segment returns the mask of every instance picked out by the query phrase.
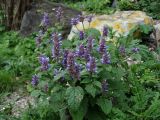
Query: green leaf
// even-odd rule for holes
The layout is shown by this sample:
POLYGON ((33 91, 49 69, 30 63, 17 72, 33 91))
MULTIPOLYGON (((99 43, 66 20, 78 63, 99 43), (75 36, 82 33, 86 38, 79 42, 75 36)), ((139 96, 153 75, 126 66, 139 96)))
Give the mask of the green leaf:
POLYGON ((111 100, 107 100, 107 99, 101 97, 101 99, 100 97, 97 101, 98 106, 99 105, 102 110, 106 115, 110 113, 112 108, 112 104, 111 100))
POLYGON ((91 83, 91 80, 87 78, 87 79, 82 80, 81 83, 84 84, 91 83))
POLYGON ((63 77, 65 75, 66 71, 63 71, 54 77, 54 81, 56 81, 63 77))
POLYGON ((67 88, 66 92, 67 100, 68 105, 70 109, 74 111, 78 110, 79 107, 82 100, 83 100, 84 92, 82 88, 78 86, 76 87, 71 87, 67 88))
POLYGON ((93 83, 96 87, 101 88, 101 82, 97 81, 94 81, 93 83))
POLYGON ((40 90, 35 90, 31 92, 31 96, 36 97, 40 96, 41 92, 40 90))
POLYGON ((59 91, 55 92, 57 93, 51 93, 50 104, 51 105, 53 110, 56 112, 60 111, 63 112, 61 110, 65 108, 67 106, 64 101, 65 101, 65 95, 64 97, 65 91, 63 90, 59 91))
POLYGON ((94 97, 95 97, 96 93, 96 90, 92 84, 88 85, 85 87, 85 89, 88 93, 94 97))
POLYGON ((86 34, 89 36, 93 36, 98 39, 101 34, 100 33, 97 29, 93 28, 90 28, 86 30, 86 34))
POLYGON ((66 49, 67 48, 71 48, 72 46, 72 42, 68 40, 64 40, 62 43, 62 47, 66 49))
POLYGON ((141 61, 141 55, 139 54, 132 54, 131 57, 134 61, 135 58, 137 61, 141 61))
POLYGON ((30 92, 34 90, 35 89, 31 86, 33 85, 28 84, 30 85, 27 85, 27 91, 30 92))
POLYGON ((86 98, 85 100, 83 100, 78 110, 79 111, 74 111, 70 110, 70 113, 73 119, 74 120, 83 120, 84 117, 87 111, 88 106, 86 98))
POLYGON ((142 32, 146 34, 148 34, 151 30, 152 32, 153 27, 149 25, 142 24, 139 26, 141 31, 142 32))

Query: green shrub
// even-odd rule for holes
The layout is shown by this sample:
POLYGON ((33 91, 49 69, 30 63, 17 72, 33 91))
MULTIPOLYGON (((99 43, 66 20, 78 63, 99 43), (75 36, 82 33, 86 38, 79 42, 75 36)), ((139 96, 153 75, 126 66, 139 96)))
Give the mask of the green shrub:
POLYGON ((120 10, 141 10, 145 12, 149 15, 156 19, 160 19, 160 8, 159 10, 160 5, 160 1, 158 0, 139 0, 137 3, 129 1, 123 0, 119 0, 119 3, 118 3, 120 10))
POLYGON ((1 87, 0 88, 0 92, 8 91, 12 91, 16 83, 16 86, 22 83, 27 80, 29 80, 30 76, 29 75, 33 72, 32 68, 35 66, 33 57, 34 55, 34 48, 35 50, 34 43, 34 39, 30 38, 26 38, 24 39, 19 36, 18 33, 14 32, 4 32, 6 33, 1 33, 0 36, 2 38, 0 42, 0 83, 1 87))

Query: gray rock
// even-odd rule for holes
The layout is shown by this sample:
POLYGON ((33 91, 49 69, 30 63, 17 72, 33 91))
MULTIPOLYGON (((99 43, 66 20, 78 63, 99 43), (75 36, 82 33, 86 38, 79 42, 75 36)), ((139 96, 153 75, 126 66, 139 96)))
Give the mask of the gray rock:
POLYGON ((58 3, 54 3, 47 1, 40 1, 40 2, 32 4, 30 10, 26 11, 23 17, 20 29, 20 34, 24 36, 27 36, 31 34, 31 33, 38 32, 40 29, 39 25, 40 25, 44 12, 48 13, 51 22, 50 26, 52 26, 52 27, 58 22, 55 15, 55 9, 62 6, 63 14, 62 18, 61 23, 63 27, 63 29, 62 34, 65 35, 69 34, 71 28, 70 21, 71 18, 76 16, 82 13, 78 11, 71 8, 70 8, 58 3))

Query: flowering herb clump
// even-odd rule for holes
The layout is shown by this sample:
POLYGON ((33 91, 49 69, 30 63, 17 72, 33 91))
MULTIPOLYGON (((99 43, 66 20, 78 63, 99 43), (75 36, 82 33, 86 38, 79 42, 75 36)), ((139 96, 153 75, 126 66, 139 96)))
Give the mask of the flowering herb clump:
MULTIPOLYGON (((46 32, 40 35, 36 39, 36 41, 39 46, 36 50, 39 60, 39 64, 37 64, 36 74, 32 76, 31 86, 34 88, 33 92, 37 94, 40 99, 40 103, 47 105, 43 107, 49 111, 53 109, 52 113, 54 113, 55 117, 58 116, 55 120, 62 119, 68 119, 68 117, 74 120, 81 120, 85 119, 87 120, 98 119, 103 120, 107 119, 111 119, 113 114, 117 115, 119 119, 125 120, 129 117, 122 114, 120 114, 124 111, 119 109, 128 103, 132 102, 133 103, 125 107, 129 109, 132 105, 137 107, 140 104, 134 105, 136 100, 142 100, 144 103, 143 96, 146 89, 142 92, 139 88, 141 84, 139 77, 141 73, 144 69, 145 65, 144 65, 139 72, 137 64, 132 67, 128 63, 127 58, 142 60, 143 58, 140 54, 140 48, 133 41, 135 47, 134 48, 130 41, 126 41, 126 35, 124 38, 120 38, 114 41, 108 41, 109 38, 108 33, 111 33, 107 27, 103 27, 102 34, 95 29, 79 31, 76 38, 72 40, 64 40, 62 41, 59 35, 60 31, 56 30, 46 32), (139 89, 143 97, 140 99, 141 95, 136 96, 139 89), (46 44, 39 45, 43 42, 48 44, 46 44), (134 98, 132 98, 132 94, 134 94, 134 98), (125 104, 121 104, 124 100, 125 104), (127 102, 126 101, 129 95, 129 98, 127 102), (53 108, 48 110, 47 108, 53 108), (138 86, 136 89, 136 84, 138 86), (120 103, 121 105, 117 107, 120 103), (96 115, 93 113, 97 113, 96 115)), ((84 22, 86 19, 89 23, 92 21, 92 17, 86 18, 82 16, 80 16, 71 19, 71 23, 74 27, 80 22, 84 22)), ((139 115, 142 120, 144 112, 138 115, 140 108, 137 113, 131 110, 126 111, 131 114, 134 113, 136 120, 139 115)), ((56 13, 57 19, 61 20, 61 8, 57 8, 56 13)), ((43 24, 44 26, 48 25, 48 18, 46 13, 43 20, 43 24)), ((159 98, 159 94, 157 93, 155 98, 157 103, 159 98)), ((141 75, 145 74, 149 74, 149 72, 145 73, 146 71, 141 75)), ((116 120, 116 117, 112 118, 116 120)))

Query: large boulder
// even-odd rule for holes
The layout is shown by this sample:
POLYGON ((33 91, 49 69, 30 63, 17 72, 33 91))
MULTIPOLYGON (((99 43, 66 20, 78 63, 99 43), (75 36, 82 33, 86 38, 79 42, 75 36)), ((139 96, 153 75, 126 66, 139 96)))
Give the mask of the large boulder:
POLYGON ((20 33, 25 36, 29 35, 34 32, 36 32, 40 30, 40 28, 39 26, 43 17, 44 12, 49 13, 50 23, 51 21, 50 26, 53 26, 58 22, 56 18, 55 11, 58 7, 61 7, 63 12, 62 20, 61 21, 61 25, 63 25, 63 31, 62 31, 65 35, 69 33, 71 28, 70 21, 71 18, 76 16, 82 13, 78 11, 65 6, 66 5, 58 4, 60 3, 55 3, 47 1, 40 1, 37 3, 33 3, 31 6, 30 10, 26 11, 23 17, 20 29, 20 33))
MULTIPOLYGON (((120 11, 110 15, 99 15, 94 16, 92 22, 90 24, 86 21, 84 21, 84 23, 85 29, 92 28, 94 28, 98 30, 102 33, 102 30, 104 26, 108 26, 112 28, 114 28, 112 29, 117 32, 116 33, 118 36, 119 34, 123 35, 127 35, 131 29, 135 27, 135 26, 140 24, 153 25, 153 21, 151 17, 147 16, 144 12, 140 11, 120 11)), ((82 23, 79 23, 75 26, 77 27, 73 26, 69 36, 67 37, 70 39, 72 39, 78 31, 79 30, 82 30, 83 32, 83 27, 82 23), (78 30, 77 29, 78 27, 78 30)))

